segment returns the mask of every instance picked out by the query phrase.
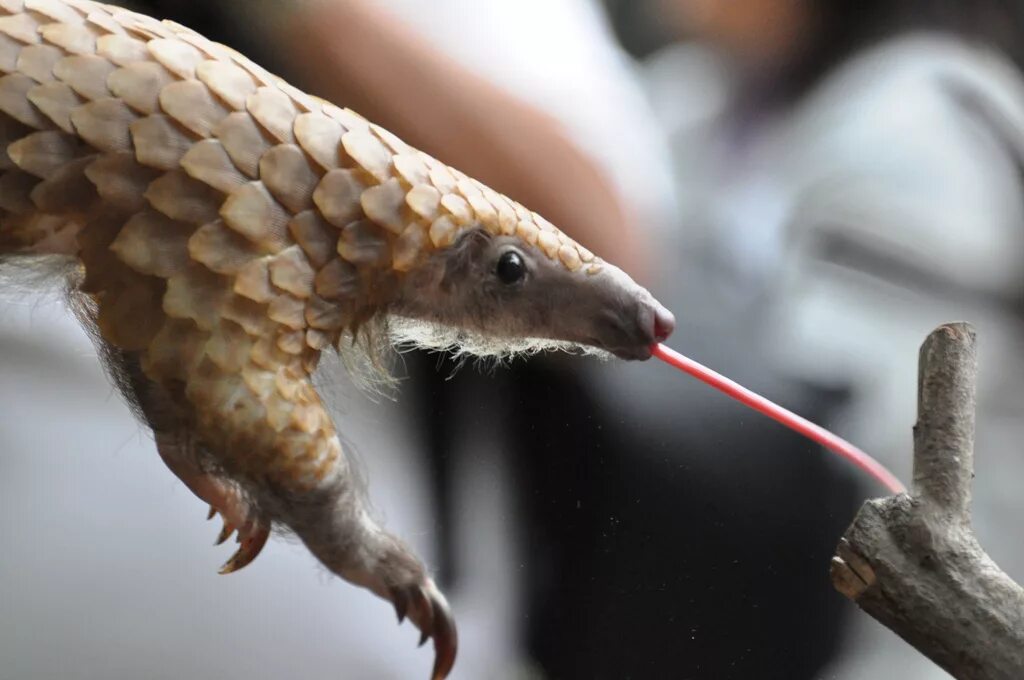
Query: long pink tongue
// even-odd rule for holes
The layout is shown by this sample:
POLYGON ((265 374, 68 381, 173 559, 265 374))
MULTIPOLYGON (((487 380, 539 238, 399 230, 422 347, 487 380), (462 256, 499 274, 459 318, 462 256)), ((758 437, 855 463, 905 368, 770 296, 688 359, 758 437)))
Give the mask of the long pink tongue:
POLYGON ((652 347, 653 356, 721 391, 736 400, 814 441, 846 459, 870 475, 894 494, 905 493, 907 488, 887 469, 868 454, 831 432, 815 424, 664 345, 659 343, 652 347))

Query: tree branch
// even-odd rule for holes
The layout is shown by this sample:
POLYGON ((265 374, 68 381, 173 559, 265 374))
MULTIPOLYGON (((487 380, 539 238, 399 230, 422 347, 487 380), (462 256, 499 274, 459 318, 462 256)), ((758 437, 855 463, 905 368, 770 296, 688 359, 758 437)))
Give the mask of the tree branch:
POLYGON ((1019 680, 1024 677, 1024 590, 997 567, 979 545, 971 527, 970 508, 973 461, 976 362, 975 333, 970 324, 949 324, 936 329, 922 345, 919 360, 918 421, 914 429, 914 468, 913 495, 900 495, 866 502, 841 541, 831 565, 832 583, 841 593, 959 680, 1019 680))

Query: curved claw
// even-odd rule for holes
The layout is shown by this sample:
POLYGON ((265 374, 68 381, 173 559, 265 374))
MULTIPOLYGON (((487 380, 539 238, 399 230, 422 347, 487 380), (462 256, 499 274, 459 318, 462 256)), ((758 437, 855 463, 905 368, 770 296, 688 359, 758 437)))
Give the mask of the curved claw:
POLYGON ((424 584, 391 589, 392 600, 401 623, 407 614, 421 632, 420 647, 430 638, 434 639, 435 659, 431 680, 444 680, 452 670, 456 658, 458 642, 456 626, 447 601, 431 580, 427 580, 424 584))
POLYGON ((442 598, 433 601, 433 631, 435 654, 435 662, 432 675, 432 680, 444 680, 451 671, 454 665, 458 647, 457 633, 455 622, 447 602, 442 598))
POLYGON ((266 543, 270 533, 269 529, 257 524, 251 531, 247 531, 244 536, 240 530, 239 535, 240 547, 228 561, 218 570, 221 575, 232 573, 241 569, 251 563, 258 555, 266 543))
POLYGON ((394 587, 391 591, 391 599, 396 611, 399 624, 403 623, 408 613, 409 601, 408 592, 394 587))
POLYGON ((220 545, 227 541, 235 530, 235 526, 229 521, 225 519, 224 525, 215 542, 215 545, 220 545))
POLYGON ((418 587, 413 590, 413 604, 416 610, 420 614, 417 617, 417 624, 421 630, 421 637, 417 646, 422 647, 432 635, 434 627, 434 609, 432 601, 428 598, 422 587, 418 587))

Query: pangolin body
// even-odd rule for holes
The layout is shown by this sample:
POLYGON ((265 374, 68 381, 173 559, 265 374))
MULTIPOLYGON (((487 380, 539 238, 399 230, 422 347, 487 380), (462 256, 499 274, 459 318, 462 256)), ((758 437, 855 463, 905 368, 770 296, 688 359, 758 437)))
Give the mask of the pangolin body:
POLYGON ((635 354, 671 329, 670 316, 641 288, 528 209, 434 159, 352 112, 299 91, 240 55, 181 26, 87 0, 0 0, 0 254, 60 255, 73 262, 76 294, 125 395, 152 429, 160 455, 192 491, 225 517, 224 538, 237 529, 242 546, 223 571, 240 569, 256 556, 275 522, 293 530, 329 570, 388 599, 436 643, 435 679, 447 676, 454 661, 457 637, 447 603, 415 555, 366 515, 334 426, 310 380, 322 351, 370 335, 384 318, 407 318, 525 348, 537 337, 635 354), (514 247, 520 268, 548 289, 531 293, 524 281, 493 282, 492 255, 514 247), (580 291, 603 290, 587 313, 599 320, 579 332, 559 328, 559 305, 580 304, 580 291), (613 303, 629 317, 611 343, 607 306, 613 303))

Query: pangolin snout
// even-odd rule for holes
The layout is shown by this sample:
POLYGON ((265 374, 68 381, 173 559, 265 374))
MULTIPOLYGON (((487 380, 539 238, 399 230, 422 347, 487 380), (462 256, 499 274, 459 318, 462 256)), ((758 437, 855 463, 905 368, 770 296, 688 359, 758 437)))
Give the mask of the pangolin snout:
POLYGON ((667 340, 675 330, 676 322, 674 314, 659 303, 655 302, 653 329, 653 343, 661 343, 667 340))
POLYGON ((676 319, 668 309, 648 296, 643 298, 609 317, 604 317, 610 321, 602 326, 604 333, 598 333, 599 341, 595 343, 619 358, 629 360, 645 360, 651 357, 653 346, 668 339, 675 329, 676 319))
POLYGON ((663 342, 675 331, 676 320, 674 314, 655 300, 651 299, 642 301, 637 304, 635 320, 633 327, 628 334, 629 342, 624 347, 611 348, 612 353, 622 359, 635 360, 645 360, 651 357, 653 345, 663 342))
POLYGON ((575 295, 578 307, 586 319, 587 343, 599 347, 621 359, 632 360, 646 360, 652 356, 653 346, 668 339, 677 326, 675 316, 646 289, 639 285, 623 271, 606 263, 604 270, 595 277, 585 279, 586 287, 577 288, 575 295))

